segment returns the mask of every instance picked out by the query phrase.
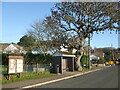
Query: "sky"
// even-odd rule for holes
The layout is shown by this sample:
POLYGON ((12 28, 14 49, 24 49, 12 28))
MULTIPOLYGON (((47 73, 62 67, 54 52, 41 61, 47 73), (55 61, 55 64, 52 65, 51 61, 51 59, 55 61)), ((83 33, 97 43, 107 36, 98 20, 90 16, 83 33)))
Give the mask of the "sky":
MULTIPOLYGON (((10 43, 14 42, 15 43, 19 42, 20 38, 25 35, 30 28, 30 24, 31 24, 35 21, 40 19, 41 20, 45 18, 45 17, 50 15, 50 9, 54 6, 55 2, 2 2, 2 43, 10 43)), ((114 31, 111 35, 110 33, 106 31, 104 34, 95 34, 97 33, 93 34, 93 36, 91 41, 91 45, 94 49, 94 47, 98 48, 109 47, 113 46, 112 47, 118 48, 118 33, 117 35, 114 31)))

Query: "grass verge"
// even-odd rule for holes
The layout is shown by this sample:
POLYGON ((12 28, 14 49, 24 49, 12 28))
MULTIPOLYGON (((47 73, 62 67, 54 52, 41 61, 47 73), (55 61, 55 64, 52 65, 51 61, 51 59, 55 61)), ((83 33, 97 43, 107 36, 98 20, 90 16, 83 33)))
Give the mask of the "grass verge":
POLYGON ((83 68, 83 71, 87 71, 92 69, 87 68, 83 68))
POLYGON ((28 72, 29 73, 23 73, 21 74, 21 78, 16 78, 16 76, 14 75, 10 77, 14 77, 14 79, 8 80, 2 80, 2 84, 4 84, 14 82, 25 80, 36 79, 48 77, 55 76, 57 74, 52 74, 48 72, 44 72, 36 73, 30 72, 32 73, 28 72))

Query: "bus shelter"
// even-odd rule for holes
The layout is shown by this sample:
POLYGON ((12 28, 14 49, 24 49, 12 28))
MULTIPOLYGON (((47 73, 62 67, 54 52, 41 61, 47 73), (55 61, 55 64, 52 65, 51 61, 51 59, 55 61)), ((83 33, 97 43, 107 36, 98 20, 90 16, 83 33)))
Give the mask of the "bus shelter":
POLYGON ((56 52, 53 56, 54 57, 53 61, 53 65, 55 72, 60 73, 69 72, 70 71, 74 71, 75 55, 71 54, 72 53, 61 51, 56 52))

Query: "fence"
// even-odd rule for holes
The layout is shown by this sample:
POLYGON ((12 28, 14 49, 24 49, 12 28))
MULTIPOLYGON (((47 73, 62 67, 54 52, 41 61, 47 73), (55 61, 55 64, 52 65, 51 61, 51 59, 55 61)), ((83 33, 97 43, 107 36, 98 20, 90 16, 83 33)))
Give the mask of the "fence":
POLYGON ((27 72, 37 72, 46 71, 50 72, 50 70, 51 66, 48 64, 37 64, 39 65, 35 64, 37 65, 24 65, 24 71, 27 72))
MULTIPOLYGON (((51 66, 48 64, 44 64, 32 65, 28 65, 24 64, 23 69, 24 72, 41 72, 45 71, 50 72, 50 70, 51 66)), ((0 68, 2 72, 2 74, 3 74, 7 73, 8 69, 7 71, 8 67, 7 65, 0 65, 1 68, 0 68)))

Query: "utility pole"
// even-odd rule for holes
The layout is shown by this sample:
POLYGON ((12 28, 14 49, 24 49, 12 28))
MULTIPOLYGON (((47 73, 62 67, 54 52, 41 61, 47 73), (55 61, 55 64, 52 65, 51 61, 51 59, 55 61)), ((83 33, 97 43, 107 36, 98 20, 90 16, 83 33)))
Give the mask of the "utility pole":
POLYGON ((111 43, 111 48, 112 60, 114 60, 114 56, 112 44, 111 43))
POLYGON ((90 63, 91 63, 90 58, 90 33, 88 33, 88 68, 90 69, 91 68, 90 63))
POLYGON ((103 58, 104 62, 103 62, 105 66, 105 60, 104 56, 105 58, 105 53, 103 53, 103 58))

